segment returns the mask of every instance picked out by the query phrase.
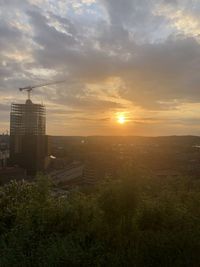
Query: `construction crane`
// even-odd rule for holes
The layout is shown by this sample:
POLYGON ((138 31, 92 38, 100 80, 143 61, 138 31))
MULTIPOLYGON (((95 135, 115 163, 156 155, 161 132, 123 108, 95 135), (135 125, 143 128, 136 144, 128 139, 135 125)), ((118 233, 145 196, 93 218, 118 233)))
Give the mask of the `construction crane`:
POLYGON ((21 88, 18 89, 21 91, 27 91, 28 96, 28 100, 30 100, 31 93, 34 88, 38 88, 43 87, 48 85, 52 85, 65 82, 65 80, 61 80, 63 81, 56 81, 44 84, 41 84, 33 86, 29 86, 21 88))

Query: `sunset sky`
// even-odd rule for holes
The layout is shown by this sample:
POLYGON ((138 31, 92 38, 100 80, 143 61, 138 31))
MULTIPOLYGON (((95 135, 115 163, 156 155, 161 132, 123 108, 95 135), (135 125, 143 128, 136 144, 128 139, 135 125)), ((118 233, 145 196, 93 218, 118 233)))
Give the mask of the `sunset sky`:
POLYGON ((33 102, 46 104, 47 111, 47 133, 53 135, 159 135, 200 134, 200 0, 194 0, 25 0, 0 0, 0 132, 9 129, 9 115, 11 102, 22 103, 26 100, 26 92, 19 92, 18 88, 29 85, 35 85, 56 80, 67 80, 63 83, 35 89, 32 95, 33 102))

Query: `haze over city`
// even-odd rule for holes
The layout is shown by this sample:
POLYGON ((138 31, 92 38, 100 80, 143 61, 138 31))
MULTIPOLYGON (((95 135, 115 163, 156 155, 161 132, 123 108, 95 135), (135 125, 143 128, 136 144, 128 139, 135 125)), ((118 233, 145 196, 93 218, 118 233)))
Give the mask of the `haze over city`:
POLYGON ((47 133, 51 135, 179 135, 199 135, 200 107, 199 99, 200 71, 200 21, 199 17, 200 7, 200 1, 145 0, 23 0, 0 0, 0 110, 0 127, 1 133, 9 128, 9 115, 11 102, 24 103, 27 97, 25 92, 20 92, 17 88, 25 86, 60 80, 65 80, 63 84, 51 85, 33 90, 32 101, 36 103, 44 103, 47 110, 47 133))

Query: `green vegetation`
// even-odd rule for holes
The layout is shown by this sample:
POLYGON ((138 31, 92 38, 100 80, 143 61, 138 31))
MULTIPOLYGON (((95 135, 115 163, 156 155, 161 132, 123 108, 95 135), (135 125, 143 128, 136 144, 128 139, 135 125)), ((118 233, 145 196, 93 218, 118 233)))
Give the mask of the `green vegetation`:
POLYGON ((200 181, 183 178, 174 179, 169 178, 164 181, 151 178, 146 178, 141 175, 129 173, 119 180, 106 182, 89 194, 78 192, 72 193, 66 198, 56 198, 51 195, 51 185, 46 178, 40 177, 35 184, 28 184, 24 182, 12 182, 1 189, 0 196, 0 267, 37 266, 53 266, 88 266, 116 266, 150 266, 154 267, 159 266, 200 266, 200 181))

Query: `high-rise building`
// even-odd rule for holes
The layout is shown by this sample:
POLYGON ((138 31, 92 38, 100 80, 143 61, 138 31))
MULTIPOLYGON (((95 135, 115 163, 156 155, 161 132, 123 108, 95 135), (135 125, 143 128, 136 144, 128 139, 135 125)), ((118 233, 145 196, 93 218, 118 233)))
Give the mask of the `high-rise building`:
POLYGON ((19 166, 26 169, 28 175, 34 175, 38 172, 42 171, 46 169, 48 163, 49 149, 49 145, 48 136, 45 135, 46 127, 46 111, 44 106, 39 104, 34 104, 29 98, 25 104, 11 104, 10 123, 10 155, 11 163, 19 166))
POLYGON ((46 124, 45 120, 46 120, 45 114, 46 116, 46 111, 44 106, 40 104, 33 104, 31 100, 27 100, 25 104, 14 104, 14 102, 11 106, 10 121, 10 134, 13 135, 41 135, 45 135, 46 128, 46 124))

